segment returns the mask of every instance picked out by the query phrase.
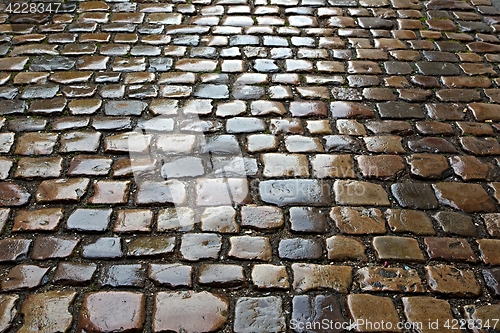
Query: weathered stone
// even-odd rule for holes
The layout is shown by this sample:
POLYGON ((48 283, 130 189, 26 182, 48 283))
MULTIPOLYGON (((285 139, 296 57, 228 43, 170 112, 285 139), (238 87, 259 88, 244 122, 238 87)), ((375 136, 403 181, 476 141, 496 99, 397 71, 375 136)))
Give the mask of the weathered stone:
POLYGON ((492 304, 490 305, 479 306, 473 305, 468 305, 464 306, 464 310, 465 316, 468 320, 477 323, 482 323, 481 327, 474 326, 472 329, 473 332, 478 333, 482 331, 492 329, 495 325, 491 323, 496 323, 497 318, 497 314, 500 310, 500 306, 497 304, 492 304))
POLYGON ((19 178, 55 178, 61 176, 62 166, 62 157, 49 157, 45 158, 41 158, 22 158, 18 161, 18 165, 14 177, 19 178))
POLYGON ((27 204, 31 196, 31 195, 26 188, 13 182, 0 182, 0 205, 8 207, 11 206, 21 206, 27 204))
POLYGON ((152 236, 150 237, 139 237, 128 243, 128 249, 127 256, 134 257, 153 257, 164 256, 169 253, 173 252, 175 245, 175 237, 159 236, 152 236))
POLYGON ((426 266, 426 276, 429 286, 434 292, 456 297, 478 297, 481 293, 481 289, 475 278, 474 272, 472 270, 460 269, 454 266, 442 265, 437 265, 435 266, 426 266))
POLYGON ((409 293, 421 293, 425 291, 424 287, 416 269, 391 268, 377 267, 364 267, 357 271, 359 285, 363 291, 387 291, 409 293))
POLYGON ((27 333, 36 331, 44 333, 55 332, 64 332, 70 329, 73 322, 73 315, 68 311, 78 293, 71 291, 51 291, 49 292, 29 295, 23 303, 20 311, 24 318, 23 324, 18 332, 27 333))
POLYGON ((0 262, 4 263, 5 262, 9 262, 22 261, 27 259, 30 248, 32 241, 28 239, 12 238, 8 238, 0 240, 0 262))
POLYGON ((407 157, 407 161, 410 165, 411 174, 417 177, 422 178, 428 178, 432 179, 436 178, 440 178, 445 171, 449 169, 449 167, 445 157, 444 156, 428 154, 413 154, 409 157, 407 157))
POLYGON ((201 230, 206 231, 225 233, 236 233, 240 231, 239 226, 236 222, 236 213, 235 209, 230 206, 221 206, 219 207, 209 207, 204 210, 200 218, 201 222, 201 230))
POLYGON ((435 233, 432 222, 428 215, 424 212, 415 210, 389 209, 385 211, 385 216, 388 224, 391 230, 396 233, 403 233, 410 232, 419 235, 435 235, 435 233))
POLYGON ((386 236, 378 236, 373 238, 373 246, 378 260, 389 260, 407 262, 422 262, 425 260, 423 255, 419 248, 418 242, 415 239, 406 237, 386 236))
POLYGON ((167 203, 173 203, 180 204, 184 202, 186 198, 186 194, 184 184, 176 180, 169 180, 162 182, 144 181, 143 183, 139 184, 136 192, 135 199, 136 204, 141 205, 146 205, 156 203, 160 204, 167 203))
POLYGON ((145 320, 145 312, 146 300, 144 294, 135 292, 113 291, 104 291, 100 292, 95 292, 86 294, 83 300, 82 308, 80 312, 78 328, 81 331, 86 333, 95 332, 101 332, 123 330, 132 332, 142 330, 145 320))
POLYGON ((89 183, 89 179, 85 178, 75 178, 73 179, 69 179, 47 180, 43 181, 38 187, 36 194, 36 198, 37 202, 41 202, 68 201, 78 201, 86 192, 89 183))
POLYGON ((500 155, 500 143, 494 138, 487 138, 465 137, 461 137, 460 142, 463 147, 463 149, 475 155, 500 155))
POLYGON ((387 194, 382 186, 373 183, 350 180, 337 180, 334 184, 335 199, 338 205, 347 205, 360 206, 364 205, 375 206, 386 206, 390 205, 387 194))
POLYGON ((56 208, 45 208, 47 209, 29 210, 19 211, 16 215, 14 221, 13 231, 54 231, 58 227, 59 223, 63 216, 63 212, 62 209, 56 208))
POLYGON ((356 328, 362 332, 375 332, 380 331, 376 328, 374 328, 373 323, 381 323, 382 321, 385 323, 384 330, 388 332, 401 332, 397 327, 397 323, 399 322, 399 317, 393 302, 391 298, 387 297, 376 296, 365 294, 351 294, 347 296, 347 312, 352 321, 363 323, 356 328))
POLYGON ((199 233, 200 234, 186 234, 182 236, 181 244, 180 248, 180 252, 182 256, 185 260, 193 261, 197 261, 201 259, 217 259, 222 246, 221 241, 221 237, 216 234, 211 234, 207 233, 203 234, 199 233))
POLYGON ((372 156, 360 155, 356 157, 360 169, 362 173, 365 177, 374 178, 380 178, 386 180, 393 180, 404 170, 405 166, 401 157, 393 155, 380 155, 372 156))
POLYGON ((281 206, 288 205, 300 205, 323 206, 328 206, 331 202, 329 191, 329 187, 327 184, 317 180, 295 179, 293 180, 277 180, 261 181, 259 184, 259 192, 263 201, 281 206))
POLYGON ((437 198, 441 204, 449 206, 456 209, 462 210, 468 213, 475 212, 489 212, 496 211, 496 208, 492 200, 481 186, 477 184, 449 183, 442 183, 432 184, 437 198))
POLYGON ((242 297, 238 299, 235 310, 234 329, 235 333, 268 332, 280 332, 286 330, 286 326, 285 319, 282 307, 282 300, 280 297, 272 296, 266 297, 242 297))
POLYGON ((477 236, 477 231, 475 227, 471 217, 468 215, 455 212, 437 212, 433 217, 446 234, 454 234, 456 235, 473 237, 477 236))
POLYGON ((244 272, 242 267, 237 265, 208 264, 203 264, 205 265, 200 266, 198 273, 198 283, 201 285, 206 285, 216 287, 232 287, 240 285, 244 283, 245 279, 244 272))
POLYGON ((90 259, 115 259, 123 257, 122 247, 122 243, 120 237, 102 237, 86 245, 82 246, 81 254, 83 258, 90 259))
POLYGON ((88 232, 89 231, 104 232, 108 227, 111 218, 112 210, 110 209, 77 209, 67 218, 67 228, 71 230, 84 231, 88 232))
POLYGON ((240 236, 236 236, 229 239, 230 249, 228 253, 229 256, 241 259, 252 260, 272 261, 272 248, 268 238, 266 237, 240 236))
POLYGON ((308 177, 309 175, 307 158, 303 155, 295 154, 284 154, 268 153, 261 155, 261 161, 264 167, 263 170, 263 176, 268 178, 281 177, 308 177))
POLYGON ((424 239, 427 247, 427 253, 431 259, 440 259, 448 261, 461 261, 476 262, 475 256, 473 251, 469 244, 465 239, 455 238, 448 238, 428 237, 424 239))
POLYGON ((57 267, 53 280, 54 284, 67 285, 72 285, 76 286, 81 285, 88 285, 92 279, 93 276, 98 267, 94 264, 78 263, 60 262, 57 267))
POLYGON ((281 289, 288 289, 290 286, 288 279, 288 275, 285 266, 278 266, 267 264, 258 264, 253 267, 251 275, 253 283, 257 288, 264 289, 272 289, 276 288, 281 289))
POLYGON ((158 211, 157 226, 158 231, 173 231, 177 230, 184 231, 189 231, 193 229, 194 223, 194 210, 188 207, 169 207, 158 211))
POLYGON ((321 257, 323 253, 321 244, 318 240, 312 239, 294 238, 289 239, 284 239, 280 241, 278 249, 278 253, 280 258, 292 260, 311 259, 317 259, 321 257))
POLYGON ((325 233, 329 231, 329 227, 324 213, 317 208, 313 207, 292 207, 289 209, 291 230, 297 232, 325 233))
POLYGON ((144 287, 145 279, 145 275, 140 264, 127 264, 123 265, 115 265, 105 266, 101 269, 100 274, 98 280, 98 284, 102 287, 144 287))
POLYGON ((248 183, 246 179, 236 178, 229 178, 225 179, 196 179, 196 204, 199 206, 214 206, 221 205, 244 204, 250 202, 250 195, 248 187, 248 183))
POLYGON ((481 254, 481 258, 485 264, 490 264, 494 266, 500 266, 500 259, 497 254, 500 247, 500 240, 494 239, 481 239, 477 241, 479 249, 481 254))
POLYGON ((292 307, 293 305, 292 319, 298 328, 302 327, 306 330, 295 330, 298 331, 313 330, 316 332, 327 333, 325 332, 338 333, 342 332, 342 329, 335 327, 335 325, 343 324, 343 325, 347 324, 342 315, 341 306, 338 298, 334 295, 321 295, 313 296, 303 295, 293 296, 292 307), (314 323, 340 323, 331 325, 326 329, 327 324, 318 330, 318 324, 314 323))
POLYGON ((1 287, 2 291, 27 290, 36 288, 45 283, 49 281, 46 280, 46 275, 50 268, 48 267, 42 267, 34 265, 20 264, 10 269, 7 275, 3 279, 1 283, 1 287))
POLYGON ((380 210, 372 208, 368 209, 361 208, 339 207, 333 207, 330 213, 330 218, 335 221, 336 225, 343 233, 352 234, 382 234, 386 232, 385 223, 380 210))
POLYGON ((363 243, 359 240, 355 238, 351 237, 339 236, 333 236, 327 239, 326 238, 327 255, 328 259, 336 261, 352 260, 367 261, 367 257, 365 253, 365 247, 363 243))
POLYGON ((31 256, 32 260, 44 260, 56 258, 66 258, 72 255, 75 249, 79 242, 79 238, 66 236, 65 237, 59 236, 40 236, 35 239, 31 256))
POLYGON ((7 332, 11 328, 14 323, 14 319, 17 315, 16 303, 18 302, 20 296, 14 295, 0 295, 0 332, 7 332))
POLYGON ((192 285, 192 270, 191 266, 179 264, 149 264, 148 275, 155 285, 165 285, 171 287, 180 287, 184 286, 189 287, 192 285))
POLYGON ((413 297, 403 297, 402 300, 404 307, 405 316, 409 322, 415 325, 421 325, 421 333, 430 333, 436 330, 449 332, 452 333, 457 333, 461 331, 459 329, 451 328, 453 326, 445 327, 447 322, 452 322, 454 319, 451 310, 450 304, 445 300, 437 299, 432 297, 418 296, 413 297), (429 327, 429 323, 436 323, 434 327, 429 327))
POLYGON ((400 205, 405 208, 424 209, 434 209, 438 207, 438 202, 430 185, 422 183, 398 183, 392 185, 391 189, 394 196, 400 205))
POLYGON ((494 297, 495 296, 496 298, 500 297, 500 268, 494 268, 490 269, 483 269, 482 272, 483 277, 488 288, 494 297))
POLYGON ((229 304, 228 300, 223 296, 207 292, 182 291, 180 292, 160 292, 156 294, 153 309, 152 328, 154 332, 163 332, 167 331, 182 332, 211 332, 219 329, 227 322, 229 304))
POLYGON ((352 158, 350 155, 344 154, 337 154, 333 155, 319 154, 311 158, 311 166, 313 170, 313 173, 316 178, 355 178, 355 174, 354 169, 352 158))

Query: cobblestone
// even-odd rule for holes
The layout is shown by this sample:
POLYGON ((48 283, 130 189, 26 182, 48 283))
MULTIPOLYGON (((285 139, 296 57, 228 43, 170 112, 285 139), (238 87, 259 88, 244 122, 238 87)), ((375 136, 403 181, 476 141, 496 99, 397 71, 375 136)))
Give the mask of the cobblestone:
MULTIPOLYGON (((500 12, 490 0, 378 0, 178 0, 171 2, 105 0, 65 4, 63 13, 8 13, 4 4, 0 5, 0 239, 1 284, 0 307, 0 332, 65 331, 202 332, 337 332, 341 329, 292 328, 293 320, 305 325, 326 319, 340 323, 352 319, 423 322, 422 332, 431 332, 428 321, 494 319, 498 311, 499 193, 499 47, 500 12)), ((358 331, 399 331, 362 326, 358 331)), ((459 331, 438 326, 437 331, 459 331)))

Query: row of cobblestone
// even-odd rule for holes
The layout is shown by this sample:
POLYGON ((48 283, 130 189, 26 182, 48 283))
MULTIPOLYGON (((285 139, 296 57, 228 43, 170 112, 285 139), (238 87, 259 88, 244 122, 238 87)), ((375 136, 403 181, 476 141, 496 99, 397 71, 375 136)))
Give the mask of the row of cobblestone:
POLYGON ((500 11, 488 0, 173 0, 168 2, 109 0, 66 3, 60 13, 9 13, 9 2, 0 3, 0 333, 63 332, 346 332, 495 332, 500 330, 500 177, 500 92, 500 11))

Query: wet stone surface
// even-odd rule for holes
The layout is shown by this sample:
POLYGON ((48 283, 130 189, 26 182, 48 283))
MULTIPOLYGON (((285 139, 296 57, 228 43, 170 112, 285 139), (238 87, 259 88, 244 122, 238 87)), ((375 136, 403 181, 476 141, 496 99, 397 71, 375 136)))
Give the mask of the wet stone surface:
MULTIPOLYGON (((5 0, 0 7, 0 332, 331 332, 342 329, 309 326, 316 322, 364 319, 374 322, 424 322, 423 329, 358 327, 351 330, 363 332, 460 332, 443 326, 446 320, 498 319, 500 268, 500 77, 500 12, 490 0, 294 0, 106 0, 73 2, 57 13, 9 13, 5 0), (438 320, 441 327, 426 327, 426 322, 438 320), (305 326, 292 328, 292 319, 305 326)), ((488 330, 475 327, 466 331, 481 332, 488 330)))

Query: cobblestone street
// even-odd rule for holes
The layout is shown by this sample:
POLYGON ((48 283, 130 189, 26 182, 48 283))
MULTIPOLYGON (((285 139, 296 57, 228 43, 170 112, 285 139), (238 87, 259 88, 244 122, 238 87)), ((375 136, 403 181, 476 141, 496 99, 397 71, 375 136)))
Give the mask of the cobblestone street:
POLYGON ((0 333, 195 332, 271 333, 276 332, 370 332, 477 333, 500 332, 500 30, 500 11, 487 0, 111 0, 64 3, 37 2, 35 6, 13 0, 0 0, 0 333))

